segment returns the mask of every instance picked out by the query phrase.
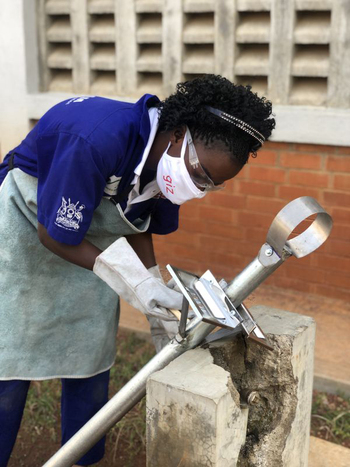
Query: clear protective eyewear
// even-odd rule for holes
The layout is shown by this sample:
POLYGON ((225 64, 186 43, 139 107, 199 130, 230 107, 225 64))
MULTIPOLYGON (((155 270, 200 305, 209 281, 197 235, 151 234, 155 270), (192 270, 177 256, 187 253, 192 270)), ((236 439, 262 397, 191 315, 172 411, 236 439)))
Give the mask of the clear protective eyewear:
POLYGON ((215 184, 201 165, 195 148, 191 134, 188 127, 186 131, 187 137, 187 141, 189 149, 189 163, 192 169, 190 175, 192 180, 199 189, 206 191, 216 191, 224 188, 226 183, 220 184, 215 184))

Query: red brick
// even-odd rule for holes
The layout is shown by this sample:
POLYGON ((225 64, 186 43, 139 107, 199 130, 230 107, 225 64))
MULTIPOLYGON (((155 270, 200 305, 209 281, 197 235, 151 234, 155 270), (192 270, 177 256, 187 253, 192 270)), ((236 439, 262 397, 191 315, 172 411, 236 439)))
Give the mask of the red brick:
POLYGON ((276 215, 284 206, 286 204, 282 201, 274 199, 266 199, 266 198, 247 196, 247 210, 249 210, 261 213, 271 213, 276 215))
POLYGON ((217 193, 213 192, 208 194, 205 198, 208 200, 209 204, 218 206, 222 207, 226 207, 236 209, 240 209, 245 207, 245 203, 246 199, 245 196, 232 194, 225 194, 218 192, 217 193))
POLYGON ((179 260, 183 258, 189 259, 195 261, 201 261, 202 259, 202 252, 201 248, 195 248, 188 245, 169 244, 169 256, 171 255, 173 257, 177 260, 179 260))
POLYGON ((331 237, 345 240, 348 240, 350 244, 350 226, 342 224, 334 223, 333 228, 331 233, 331 237))
POLYGON ((254 180, 266 181, 270 182, 281 183, 285 182, 286 174, 283 169, 270 167, 269 168, 263 167, 255 167, 251 166, 250 169, 250 178, 254 180))
POLYGON ((350 224, 350 206, 349 204, 349 209, 333 208, 332 211, 332 216, 335 223, 337 222, 346 223, 350 224))
POLYGON ((291 289, 303 292, 312 293, 313 287, 314 285, 308 282, 295 279, 296 278, 287 277, 277 273, 276 275, 276 273, 270 278, 272 279, 268 282, 278 287, 282 287, 287 289, 291 289))
POLYGON ((239 190, 241 193, 255 195, 260 195, 268 197, 273 197, 275 196, 276 186, 274 183, 268 183, 248 181, 240 181, 239 184, 239 190))
MULTIPOLYGON (((243 230, 239 227, 231 225, 224 223, 213 223, 207 222, 204 232, 207 234, 212 235, 216 237, 222 237, 226 238, 239 239, 243 238, 243 230)), ((213 240, 214 242, 214 237, 213 240)))
POLYGON ((350 191, 350 175, 335 175, 334 178, 334 188, 336 189, 350 191))
POLYGON ((198 233, 206 232, 205 231, 206 221, 201 219, 184 218, 180 217, 179 225, 181 230, 189 232, 198 233))
POLYGON ((321 255, 313 254, 315 263, 315 267, 324 269, 325 270, 330 270, 343 271, 346 273, 350 273, 350 256, 349 258, 338 256, 334 256, 325 254, 321 255))
POLYGON ((174 233, 168 236, 169 241, 173 244, 177 244, 186 245, 191 248, 196 246, 199 245, 199 235, 179 230, 174 233))
POLYGON ((258 242, 261 242, 261 246, 265 242, 267 233, 266 229, 258 229, 250 228, 245 230, 244 238, 247 240, 250 240, 258 242))
POLYGON ((285 185, 280 185, 277 192, 280 198, 288 200, 292 200, 298 198, 302 196, 310 196, 315 198, 319 200, 320 198, 320 190, 315 188, 295 186, 285 185))
POLYGON ((200 245, 202 249, 209 247, 209 251, 212 251, 220 253, 232 254, 236 254, 235 247, 236 244, 240 245, 240 242, 236 242, 231 239, 222 237, 220 238, 204 235, 200 236, 200 245))
POLYGON ((329 206, 346 207, 347 209, 350 205, 350 194, 330 191, 325 191, 323 194, 325 204, 329 206))
MULTIPOLYGON (((294 147, 294 143, 288 143, 278 142, 266 141, 263 146, 264 150, 284 150, 293 149, 294 147)), ((260 152, 260 150, 258 153, 259 156, 260 152)))
POLYGON ((336 239, 332 239, 332 235, 325 243, 321 248, 323 248, 324 252, 333 255, 343 256, 346 257, 350 257, 350 242, 336 239))
POLYGON ((233 216, 233 212, 234 208, 224 208, 216 206, 208 206, 204 205, 199 208, 199 217, 205 221, 211 222, 214 221, 218 221, 226 223, 231 223, 233 216))
POLYGON ((237 243, 233 252, 234 253, 239 254, 243 256, 246 262, 245 264, 247 265, 255 258, 259 251, 263 242, 261 242, 261 240, 256 241, 252 239, 248 240, 250 241, 245 241, 243 240, 237 243))
POLYGON ((329 156, 327 161, 327 165, 326 166, 328 171, 343 172, 350 172, 350 155, 348 156, 329 156))
POLYGON ((314 293, 319 295, 348 301, 350 300, 350 289, 342 289, 338 287, 334 287, 330 286, 323 284, 325 285, 315 285, 315 288, 314 293))
POLYGON ((307 144, 296 144, 294 148, 298 151, 304 152, 327 153, 334 153, 338 150, 336 146, 325 145, 307 144))
POLYGON ((349 274, 332 271, 327 273, 326 280, 327 285, 333 285, 337 287, 343 288, 350 289, 350 276, 349 274))
POLYGON ((337 153, 341 155, 350 155, 350 147, 338 147, 337 149, 337 153))
POLYGON ((270 225, 275 215, 260 213, 252 213, 244 211, 238 213, 238 221, 242 228, 246 227, 247 228, 251 227, 256 228, 262 227, 267 229, 270 225))
POLYGON ((321 167, 322 157, 318 155, 301 153, 302 152, 282 152, 280 159, 280 165, 284 167, 296 168, 305 169, 320 169, 321 167))
POLYGON ((250 168, 250 164, 245 164, 243 168, 240 171, 234 178, 233 180, 236 181, 236 180, 245 179, 249 178, 250 168))
POLYGON ((328 187, 328 176, 327 174, 311 172, 297 171, 291 171, 289 175, 291 184, 316 187, 324 188, 328 187))
POLYGON ((277 152, 273 150, 263 149, 261 149, 258 153, 257 157, 255 158, 250 159, 249 164, 256 165, 276 165, 277 156, 277 152))
POLYGON ((302 266, 298 266, 297 263, 290 262, 285 265, 284 273, 288 276, 296 280, 300 280, 309 283, 316 283, 321 284, 325 282, 326 272, 325 270, 302 266))
POLYGON ((183 204, 180 209, 180 216, 183 217, 198 218, 199 214, 199 205, 193 201, 189 201, 189 202, 183 204))
POLYGON ((207 268, 211 268, 214 264, 219 265, 238 268, 243 269, 247 263, 244 257, 237 255, 233 254, 229 254, 225 252, 220 252, 212 250, 208 250, 207 254, 205 255, 204 259, 207 265, 207 268))

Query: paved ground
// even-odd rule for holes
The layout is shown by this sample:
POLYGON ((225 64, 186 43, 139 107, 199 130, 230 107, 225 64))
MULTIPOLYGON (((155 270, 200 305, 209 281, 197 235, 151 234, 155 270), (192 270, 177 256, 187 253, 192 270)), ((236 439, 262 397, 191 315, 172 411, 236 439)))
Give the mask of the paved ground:
POLYGON ((340 446, 334 444, 315 437, 311 437, 310 440, 309 463, 309 467, 350 467, 350 449, 340 446))
MULTIPOLYGON (((262 285, 245 302, 248 307, 259 304, 273 307, 310 316, 316 320, 317 327, 315 361, 315 388, 332 392, 341 391, 350 394, 350 303, 340 300, 336 300, 314 295, 262 285)), ((123 303, 121 318, 121 326, 141 332, 148 332, 148 322, 140 312, 123 303)))

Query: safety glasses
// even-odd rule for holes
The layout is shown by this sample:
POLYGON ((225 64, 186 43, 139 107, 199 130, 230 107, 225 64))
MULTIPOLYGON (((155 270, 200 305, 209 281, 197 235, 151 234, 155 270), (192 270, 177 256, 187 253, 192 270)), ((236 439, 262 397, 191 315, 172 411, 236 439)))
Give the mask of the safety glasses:
POLYGON ((206 191, 216 191, 224 188, 225 184, 215 184, 201 165, 195 148, 191 134, 187 127, 186 133, 187 137, 187 141, 189 149, 189 162, 191 169, 190 175, 192 180, 199 189, 206 191))

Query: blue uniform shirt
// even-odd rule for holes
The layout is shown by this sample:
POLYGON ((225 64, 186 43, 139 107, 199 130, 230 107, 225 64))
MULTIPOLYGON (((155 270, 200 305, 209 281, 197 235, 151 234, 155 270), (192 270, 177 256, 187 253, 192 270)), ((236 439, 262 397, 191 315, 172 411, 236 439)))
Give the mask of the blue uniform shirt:
MULTIPOLYGON (((15 148, 14 166, 33 176, 38 177, 38 221, 44 225, 51 237, 60 242, 75 245, 81 242, 89 228, 94 211, 101 201, 108 181, 112 179, 118 183, 118 193, 125 193, 125 197, 120 203, 124 211, 129 187, 134 175, 134 170, 141 160, 150 132, 150 125, 148 109, 158 102, 157 96, 146 95, 134 104, 93 96, 75 98, 59 103, 47 112, 19 146, 15 148)), ((159 234, 166 234, 177 230, 179 207, 163 197, 159 196, 134 205, 126 216, 131 222, 138 218, 144 219, 151 213, 151 221, 148 232, 159 234)), ((0 184, 6 175, 9 153, 0 166, 0 184)))

